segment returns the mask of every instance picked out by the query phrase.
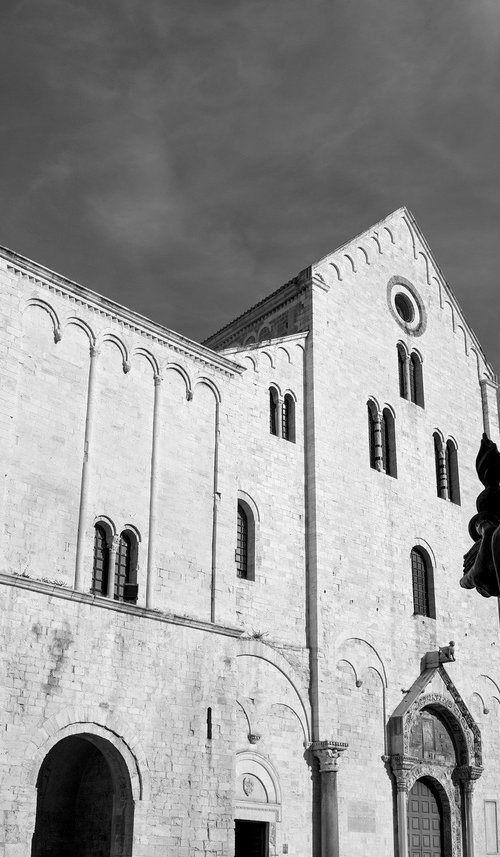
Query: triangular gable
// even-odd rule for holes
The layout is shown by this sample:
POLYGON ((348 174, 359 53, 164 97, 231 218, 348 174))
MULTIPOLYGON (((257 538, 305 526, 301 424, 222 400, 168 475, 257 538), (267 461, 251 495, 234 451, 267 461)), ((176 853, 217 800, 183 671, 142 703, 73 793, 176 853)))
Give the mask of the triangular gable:
POLYGON ((472 350, 476 353, 478 361, 478 373, 492 381, 496 381, 494 369, 487 360, 479 342, 432 252, 426 238, 409 209, 404 206, 395 211, 379 222, 316 262, 311 268, 313 281, 324 288, 327 272, 334 275, 338 281, 365 271, 366 267, 376 263, 378 257, 390 251, 391 246, 396 246, 401 243, 403 234, 415 264, 420 265, 428 286, 434 283, 437 289, 441 308, 448 302, 452 311, 453 329, 462 328, 464 332, 466 354, 472 350))

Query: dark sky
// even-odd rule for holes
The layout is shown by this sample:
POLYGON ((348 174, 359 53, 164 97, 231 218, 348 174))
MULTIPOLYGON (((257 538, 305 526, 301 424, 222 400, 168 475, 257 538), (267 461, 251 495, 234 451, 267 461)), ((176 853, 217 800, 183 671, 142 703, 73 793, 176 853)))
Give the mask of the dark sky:
POLYGON ((412 210, 492 363, 500 371, 499 215, 500 111, 500 0, 195 0, 2 0, 0 11, 0 243, 200 341, 306 266, 404 204, 412 210))

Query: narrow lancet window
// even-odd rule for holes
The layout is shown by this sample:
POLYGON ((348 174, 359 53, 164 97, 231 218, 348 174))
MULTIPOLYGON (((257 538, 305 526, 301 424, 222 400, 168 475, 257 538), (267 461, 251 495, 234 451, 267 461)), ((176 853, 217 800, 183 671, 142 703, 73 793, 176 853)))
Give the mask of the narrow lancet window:
POLYGON ((92 591, 97 594, 104 595, 108 595, 109 561, 109 550, 107 542, 107 533, 103 526, 96 524, 94 530, 94 557, 93 568, 92 591))
POLYGON ((411 550, 411 563, 413 595, 414 614, 435 618, 434 597, 432 573, 432 568, 428 558, 420 548, 416 547, 411 550))

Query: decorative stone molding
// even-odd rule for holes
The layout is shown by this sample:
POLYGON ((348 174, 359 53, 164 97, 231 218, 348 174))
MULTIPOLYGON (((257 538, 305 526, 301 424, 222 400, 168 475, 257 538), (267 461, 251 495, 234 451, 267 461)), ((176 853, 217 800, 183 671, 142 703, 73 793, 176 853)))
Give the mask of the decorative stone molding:
POLYGON ((348 744, 344 742, 326 741, 314 741, 311 746, 311 750, 318 760, 320 768, 320 773, 331 772, 337 772, 340 755, 348 748, 348 744))
POLYGON ((471 804, 474 783, 482 773, 481 736, 479 730, 461 696, 443 667, 443 662, 455 659, 451 645, 428 654, 422 659, 422 671, 389 720, 390 765, 398 797, 398 840, 402 857, 407 855, 406 829, 407 825, 407 805, 408 795, 416 781, 422 778, 430 781, 439 795, 443 813, 444 857, 463 857, 463 842, 467 843, 466 857, 473 857, 473 820, 471 804), (431 753, 427 754, 422 746, 423 758, 410 754, 416 750, 411 741, 412 732, 425 710, 440 719, 450 737, 455 753, 448 758, 431 753), (435 692, 425 693, 425 689, 438 672, 450 695, 435 692))

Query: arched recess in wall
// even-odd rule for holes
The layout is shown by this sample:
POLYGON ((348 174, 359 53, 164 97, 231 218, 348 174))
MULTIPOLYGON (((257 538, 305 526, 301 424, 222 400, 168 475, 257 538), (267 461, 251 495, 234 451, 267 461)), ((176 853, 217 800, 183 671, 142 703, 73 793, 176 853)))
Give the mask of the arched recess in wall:
POLYGON ((267 758, 254 751, 242 751, 236 754, 236 777, 235 818, 240 820, 272 822, 281 821, 281 805, 282 801, 280 784, 277 772, 274 767, 267 758))
MULTIPOLYGON (((93 515, 110 513, 115 521, 128 520, 142 532, 146 529, 149 511, 151 462, 155 389, 153 379, 154 371, 149 355, 137 351, 132 359, 123 342, 116 336, 105 332, 99 346, 99 355, 96 359, 95 382, 94 428, 89 450, 90 494, 93 515), (116 484, 121 487, 117 493, 116 484)), ((144 580, 140 580, 140 588, 144 591, 144 580)))
POLYGON ((133 844, 134 802, 131 782, 125 758, 110 740, 94 733, 83 731, 60 739, 47 754, 39 770, 36 784, 37 796, 35 827, 32 839, 32 857, 44 857, 48 851, 55 857, 64 857, 73 853, 100 854, 108 853, 111 857, 131 857, 133 844))
POLYGON ((26 300, 23 310, 23 315, 29 307, 37 307, 39 308, 48 315, 52 322, 52 331, 54 342, 57 343, 61 337, 61 327, 58 315, 56 311, 51 304, 37 297, 33 297, 26 300))
POLYGON ((80 328, 88 337, 89 346, 95 346, 96 342, 96 336, 93 330, 89 324, 83 320, 75 316, 69 316, 64 321, 61 328, 62 338, 65 334, 66 329, 72 326, 80 328))
POLYGON ((338 642, 337 649, 338 689, 337 700, 339 724, 341 740, 350 740, 341 736, 348 734, 352 724, 358 722, 352 712, 359 711, 360 718, 366 720, 367 707, 373 709, 369 717, 370 725, 364 732, 363 739, 366 745, 365 751, 370 744, 378 746, 381 755, 387 752, 386 724, 387 720, 386 703, 387 679, 385 666, 376 648, 364 638, 351 637, 338 642))
POLYGON ((40 769, 44 760, 52 748, 65 738, 84 734, 110 743, 124 760, 130 782, 133 800, 137 804, 144 800, 150 800, 151 787, 148 762, 135 735, 129 734, 130 729, 128 724, 111 712, 104 712, 102 708, 90 706, 81 711, 75 706, 59 711, 41 725, 39 729, 32 734, 30 742, 26 744, 24 769, 25 775, 25 785, 29 788, 35 787, 40 769))
POLYGON ((157 508, 166 510, 156 536, 156 556, 162 557, 161 568, 155 571, 155 606, 172 612, 185 613, 187 604, 190 614, 206 621, 211 617, 212 558, 216 469, 216 431, 220 393, 216 384, 210 378, 200 377, 193 380, 177 367, 167 366, 162 385, 162 422, 158 441, 157 508))
POLYGON ((16 441, 12 448, 12 472, 16 475, 7 482, 6 510, 11 512, 5 547, 8 566, 36 578, 44 577, 71 586, 74 571, 78 517, 78 505, 74 500, 79 496, 84 445, 84 436, 89 363, 89 345, 87 336, 82 329, 74 326, 68 327, 62 340, 54 337, 55 312, 49 312, 48 304, 32 299, 25 308, 22 321, 21 351, 18 370, 17 405, 14 428, 16 441), (31 525, 20 535, 17 530, 26 519, 31 525))
POLYGON ((285 658, 268 646, 256 640, 241 640, 242 651, 238 651, 238 700, 241 702, 253 730, 258 734, 267 711, 274 705, 284 705, 290 708, 299 722, 304 742, 310 741, 310 719, 307 687, 297 672, 285 658), (252 707, 245 703, 245 698, 253 700, 252 707))
POLYGON ((281 357, 286 360, 287 363, 291 363, 291 358, 288 349, 282 346, 279 346, 276 350, 277 356, 281 357))

